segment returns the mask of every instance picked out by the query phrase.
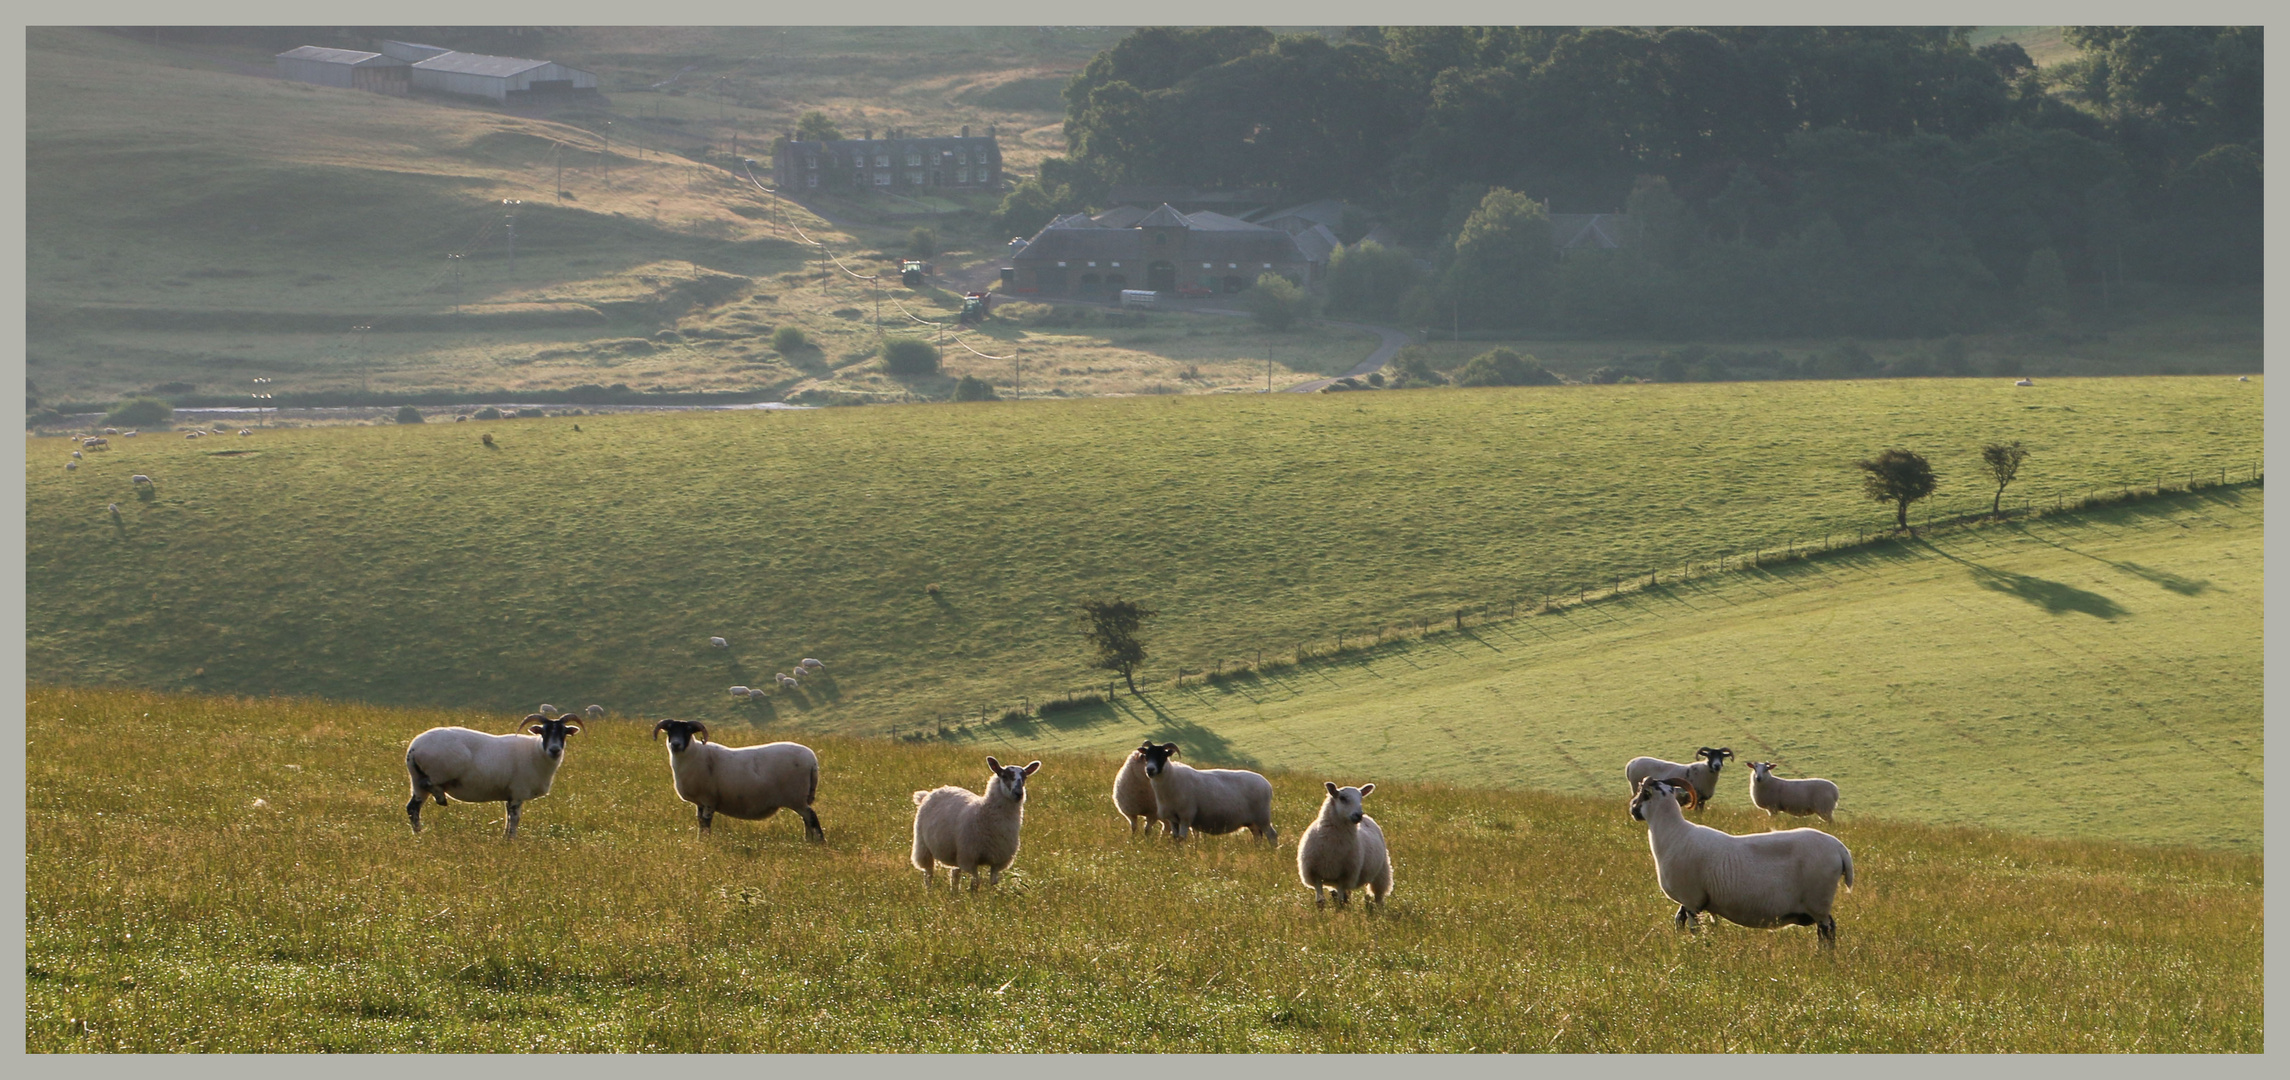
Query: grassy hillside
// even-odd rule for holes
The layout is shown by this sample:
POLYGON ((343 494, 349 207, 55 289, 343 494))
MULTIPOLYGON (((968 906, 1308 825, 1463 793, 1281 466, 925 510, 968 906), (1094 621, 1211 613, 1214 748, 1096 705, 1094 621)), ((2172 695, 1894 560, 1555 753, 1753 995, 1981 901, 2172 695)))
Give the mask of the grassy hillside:
POLYGON ((2012 493, 2041 499, 2176 470, 2246 468, 2259 452, 2262 381, 2140 379, 2010 384, 1939 380, 1167 398, 701 416, 636 416, 278 432, 225 440, 119 439, 67 474, 62 440, 32 440, 27 475, 28 670, 38 679, 520 710, 544 700, 834 730, 875 731, 1092 684, 1070 618, 1080 598, 1118 591, 1157 607, 1149 680, 1297 645, 1610 583, 1611 578, 1878 523, 1850 462, 1891 444, 1928 452, 1943 478, 1942 508, 1985 506, 1976 453, 1987 439, 2022 438, 2035 452, 2012 493), (763 704, 734 703, 727 685, 757 685, 805 654, 828 660, 831 678, 763 704), (131 473, 157 481, 138 495, 131 473))
MULTIPOLYGON (((1211 686, 1197 681, 1038 722, 965 730, 960 737, 1004 753, 1103 751, 1154 732, 1217 759, 1273 763, 1309 772, 1375 767, 1399 776, 1611 798, 1622 792, 1621 765, 1642 752, 1685 761, 1699 745, 1730 746, 1747 760, 1776 760, 1781 776, 1826 776, 1841 785, 1840 815, 1994 827, 2036 834, 2261 851, 2263 521, 2260 491, 2233 488, 1971 530, 1629 592, 1612 602, 1447 632, 1211 686), (2079 786, 2074 798, 2058 798, 2061 780, 2079 786)), ((1749 770, 1721 774, 1720 802, 1745 807, 1749 770)))
MULTIPOLYGON (((1106 800, 1111 760, 1052 754, 1030 785, 1023 849, 999 896, 928 893, 906 861, 911 789, 983 779, 979 750, 822 738, 819 810, 830 844, 812 848, 789 821, 727 822, 700 840, 644 724, 609 720, 572 739, 555 793, 528 806, 519 840, 503 844, 492 803, 433 808, 420 838, 404 828, 403 742, 433 723, 504 727, 504 716, 386 711, 355 705, 40 689, 27 700, 26 1050, 44 1051, 1637 1050, 1652 1044, 1743 1051, 2262 1051, 2262 864, 2256 855, 2125 848, 1847 819, 1836 831, 1854 850, 1858 889, 1839 896, 1840 947, 1822 957, 1810 933, 1718 926, 1690 939, 1673 932, 1645 841, 1621 802, 1379 781, 1369 805, 1391 839, 1397 891, 1385 912, 1315 910, 1294 878, 1294 839, 1315 807, 1319 774, 1276 774, 1281 848, 1211 837, 1182 850, 1129 838, 1106 800), (124 771, 109 750, 124 741, 168 746, 124 771)), ((2083 797, 2086 777, 2039 779, 2061 801, 2083 797)), ((1737 811, 1712 810, 1710 820, 1736 830, 1755 827, 1737 811)))

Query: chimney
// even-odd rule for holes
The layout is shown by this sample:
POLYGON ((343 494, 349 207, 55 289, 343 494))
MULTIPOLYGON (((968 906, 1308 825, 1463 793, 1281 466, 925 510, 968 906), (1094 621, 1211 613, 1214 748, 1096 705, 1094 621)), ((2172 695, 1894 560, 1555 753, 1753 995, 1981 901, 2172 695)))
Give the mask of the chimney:
POLYGON ((968 125, 963 125, 960 130, 960 137, 967 138, 970 136, 970 130, 968 125))
POLYGON ((862 141, 872 141, 873 137, 871 129, 862 129, 862 141))

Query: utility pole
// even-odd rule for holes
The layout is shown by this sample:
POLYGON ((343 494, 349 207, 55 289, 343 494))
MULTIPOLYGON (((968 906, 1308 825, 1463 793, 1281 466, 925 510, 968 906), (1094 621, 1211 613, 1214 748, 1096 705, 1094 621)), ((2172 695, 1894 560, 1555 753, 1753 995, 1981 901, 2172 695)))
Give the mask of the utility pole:
POLYGON ((521 200, 504 199, 503 203, 507 216, 507 245, 509 274, 513 275, 515 270, 515 237, 514 226, 518 209, 521 205, 521 200))
POLYGON ((1022 398, 1022 361, 1018 349, 1013 345, 1013 401, 1022 398))
POLYGON ((447 256, 453 274, 455 302, 455 314, 460 314, 462 307, 462 286, 463 282, 462 267, 462 255, 455 253, 447 256))
POLYGON ((611 153, 610 146, 611 122, 608 118, 604 123, 603 138, 604 142, 603 161, 604 182, 609 187, 610 171, 610 157, 611 153))
POLYGON ((554 189, 557 197, 561 200, 565 191, 562 181, 563 168, 562 157, 563 144, 561 139, 554 144, 552 155, 555 167, 555 180, 554 189))

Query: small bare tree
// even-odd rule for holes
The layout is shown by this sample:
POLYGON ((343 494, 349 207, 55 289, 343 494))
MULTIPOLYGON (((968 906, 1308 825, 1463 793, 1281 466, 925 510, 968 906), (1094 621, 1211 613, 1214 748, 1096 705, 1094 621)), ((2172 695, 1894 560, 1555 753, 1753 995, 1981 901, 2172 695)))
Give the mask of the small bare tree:
POLYGON ((1985 445, 1982 452, 1983 463, 1996 483, 1996 492, 1992 508, 1992 515, 2000 516, 2000 500, 2005 488, 2016 479, 2016 474, 2029 452, 2018 440, 2008 444, 1990 443, 1985 445))
POLYGON ((1900 449, 1886 449, 1874 458, 1856 462, 1857 466, 1864 471, 1864 492, 1874 501, 1896 504, 1898 529, 1911 532, 1907 515, 1908 504, 1932 494, 1937 486, 1937 480, 1928 461, 1916 452, 1900 449))
POLYGON ((1081 610, 1085 640, 1093 652, 1090 667, 1120 672, 1133 694, 1138 692, 1132 673, 1147 655, 1139 634, 1143 621, 1157 614, 1137 603, 1116 597, 1110 600, 1092 599, 1082 601, 1081 610))

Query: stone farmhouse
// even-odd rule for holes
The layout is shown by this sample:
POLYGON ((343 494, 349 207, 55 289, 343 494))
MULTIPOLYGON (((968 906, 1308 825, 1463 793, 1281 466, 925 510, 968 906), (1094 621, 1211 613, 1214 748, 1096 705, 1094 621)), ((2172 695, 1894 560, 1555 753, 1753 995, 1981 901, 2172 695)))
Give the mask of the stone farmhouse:
POLYGON ((1251 286, 1261 274, 1271 271, 1309 288, 1320 281, 1339 242, 1328 228, 1316 224, 1296 232, 1255 224, 1212 211, 1181 212, 1165 202, 1152 211, 1122 205, 1093 216, 1076 214, 1051 222, 1030 239, 1013 243, 1002 290, 1016 294, 1105 299, 1125 289, 1237 293, 1251 286))
POLYGON ((826 140, 797 140, 790 131, 774 151, 773 172, 775 187, 783 192, 878 190, 901 194, 936 189, 999 191, 1002 184, 1001 156, 995 132, 991 127, 984 136, 972 136, 966 125, 956 137, 875 139, 869 131, 859 139, 826 140))

